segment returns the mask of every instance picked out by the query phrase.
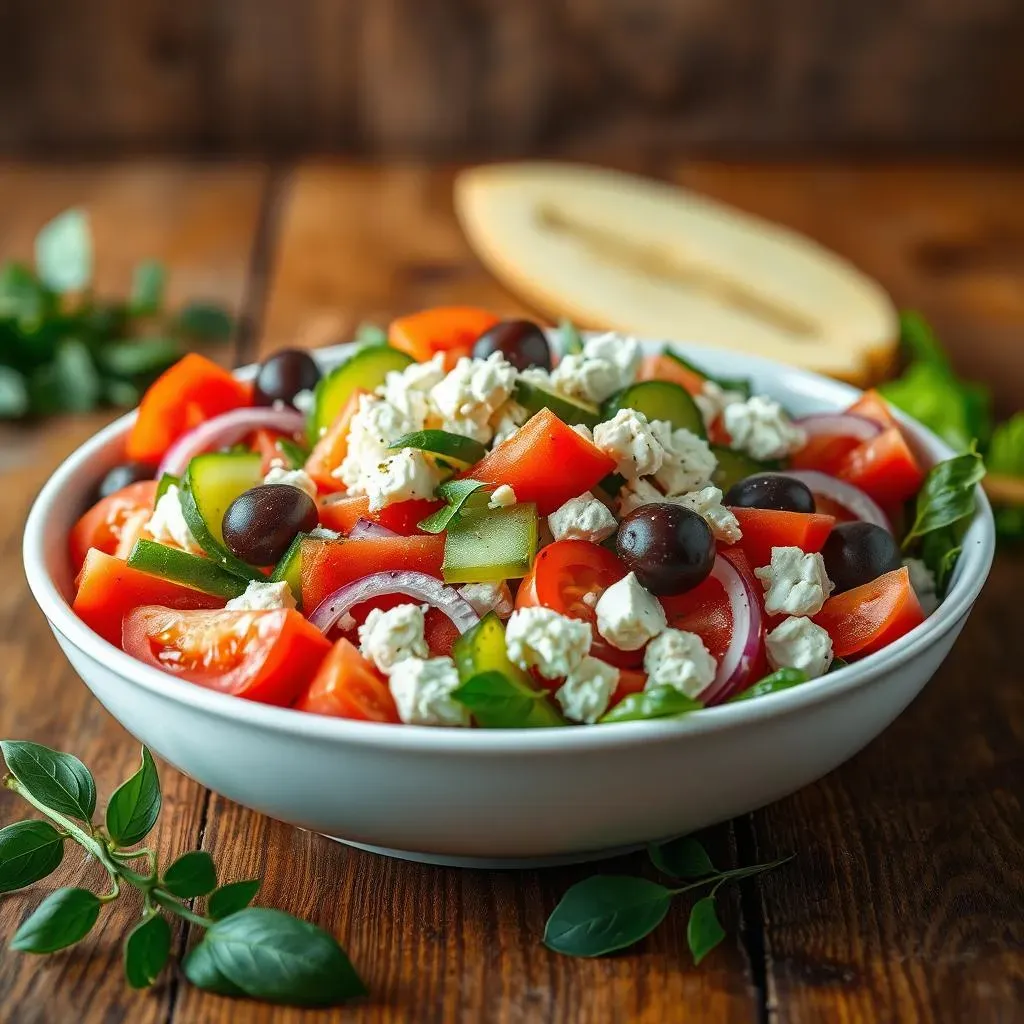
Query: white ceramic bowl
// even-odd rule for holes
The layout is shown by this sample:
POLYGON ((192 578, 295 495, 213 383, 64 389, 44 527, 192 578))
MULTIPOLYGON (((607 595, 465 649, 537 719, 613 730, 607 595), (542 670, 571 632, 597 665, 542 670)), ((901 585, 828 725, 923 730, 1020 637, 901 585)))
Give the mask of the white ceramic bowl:
MULTIPOLYGON (((753 810, 812 782, 847 760, 880 733, 915 697, 943 661, 962 628, 989 571, 995 543, 991 509, 981 493, 950 592, 938 611, 914 631, 881 652, 819 680, 758 700, 708 709, 679 719, 569 729, 488 731, 385 725, 327 718, 249 702, 179 681, 131 658, 96 635, 73 614, 69 605, 72 581, 66 556, 68 531, 103 471, 122 459, 122 442, 135 414, 118 419, 70 456, 52 476, 34 503, 24 534, 24 559, 28 582, 62 649, 97 699, 133 734, 173 765, 208 787, 240 803, 290 823, 396 856, 456 865, 501 866, 583 860, 683 833, 753 810)), ((752 376, 756 389, 782 400, 796 414, 838 409, 850 403, 858 392, 846 385, 768 361, 685 345, 684 350, 711 373, 752 376)), ((930 462, 950 456, 949 448, 919 425, 901 416, 915 445, 930 462)), ((325 366, 337 360, 343 349, 321 353, 325 366)))

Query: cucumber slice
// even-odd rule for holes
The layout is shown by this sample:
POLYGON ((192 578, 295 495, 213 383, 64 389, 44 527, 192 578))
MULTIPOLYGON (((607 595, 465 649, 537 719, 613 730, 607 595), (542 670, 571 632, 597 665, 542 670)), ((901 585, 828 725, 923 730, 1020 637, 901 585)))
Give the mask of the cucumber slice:
POLYGON ((404 435, 389 445, 389 449, 396 450, 407 448, 419 449, 441 457, 446 461, 464 469, 480 461, 487 453, 486 446, 469 437, 437 429, 428 429, 404 435))
POLYGON ((741 392, 745 398, 750 398, 752 391, 752 386, 750 380, 746 378, 734 378, 715 376, 696 366, 670 347, 663 348, 663 354, 688 370, 719 385, 724 390, 741 392))
POLYGON ((301 572, 302 562, 301 551, 302 541, 307 538, 308 534, 300 532, 296 536, 287 550, 280 560, 269 578, 269 582, 287 582, 300 610, 302 599, 301 572))
POLYGON ((182 513, 196 541, 216 563, 228 571, 245 579, 266 580, 264 575, 229 552, 224 543, 222 528, 224 514, 231 502, 245 491, 260 484, 262 480, 262 458, 260 454, 249 452, 222 452, 195 456, 190 462, 182 480, 181 497, 182 513))
POLYGON ((313 444, 328 429, 356 389, 371 391, 383 384, 388 372, 403 370, 414 361, 408 354, 383 344, 368 344, 355 349, 346 360, 323 377, 316 386, 309 427, 310 440, 313 444))
POLYGON ((448 527, 445 537, 443 576, 447 583, 496 582, 525 576, 531 570, 536 551, 538 527, 536 506, 532 504, 518 504, 510 507, 492 510, 486 509, 476 513, 462 516, 448 527))
POLYGON ((129 566, 152 575, 177 582, 205 593, 228 599, 238 597, 246 590, 247 581, 221 568, 210 560, 173 547, 145 539, 139 539, 135 544, 127 560, 129 566))
POLYGON ((600 410, 595 406, 568 398, 535 384, 520 379, 515 385, 515 399, 525 408, 532 413, 536 413, 545 408, 550 409, 560 420, 569 425, 583 424, 592 428, 601 420, 600 410))
POLYGON ((180 487, 180 478, 171 473, 163 473, 158 482, 158 486, 155 500, 158 501, 165 494, 169 487, 173 485, 180 487))
POLYGON ((712 477, 712 483, 725 493, 735 484, 753 474, 776 471, 781 467, 778 461, 759 461, 742 452, 722 446, 712 445, 711 449, 719 463, 712 477))
POLYGON ((651 421, 657 420, 668 421, 675 429, 684 428, 703 438, 707 437, 702 415, 691 395, 679 385, 668 381, 651 380, 632 385, 610 398, 606 403, 603 412, 606 419, 610 419, 621 409, 630 408, 642 413, 651 421))

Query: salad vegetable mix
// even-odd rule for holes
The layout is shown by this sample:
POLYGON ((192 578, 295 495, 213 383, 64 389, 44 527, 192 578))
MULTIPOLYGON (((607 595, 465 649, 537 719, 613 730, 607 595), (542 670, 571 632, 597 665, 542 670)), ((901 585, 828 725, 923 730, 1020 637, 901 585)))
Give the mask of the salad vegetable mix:
POLYGON ((95 501, 71 531, 69 551, 78 578, 74 609, 93 630, 142 661, 198 685, 310 713, 390 723, 489 728, 538 728, 674 716, 799 685, 887 646, 920 624, 944 596, 984 469, 974 446, 936 467, 922 465, 881 395, 869 391, 846 411, 795 418, 744 380, 712 378, 669 348, 646 355, 636 340, 611 333, 582 337, 567 323, 550 335, 528 321, 502 321, 480 309, 446 307, 399 318, 386 331, 365 332, 340 365, 323 375, 309 354, 290 349, 269 357, 249 384, 193 353, 172 366, 146 391, 120 463, 99 484, 95 501))

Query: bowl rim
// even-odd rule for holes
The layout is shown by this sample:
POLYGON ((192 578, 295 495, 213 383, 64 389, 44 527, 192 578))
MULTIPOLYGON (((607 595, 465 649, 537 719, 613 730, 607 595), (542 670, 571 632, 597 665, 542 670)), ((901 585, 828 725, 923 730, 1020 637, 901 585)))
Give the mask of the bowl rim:
MULTIPOLYGON (((814 681, 754 700, 716 706, 676 718, 619 723, 599 728, 532 729, 461 729, 368 722, 322 716, 241 699, 179 679, 136 660, 95 633, 78 618, 46 567, 46 532, 66 487, 77 479, 91 458, 125 434, 138 413, 134 410, 116 419, 69 454, 51 475, 35 499, 26 522, 23 541, 24 568, 31 593, 54 631, 74 648, 130 684, 185 705, 198 712, 243 722, 261 731, 342 744, 453 754, 524 754, 557 751, 564 753, 672 740, 682 736, 722 732, 802 710, 861 688, 907 664, 957 627, 967 616, 987 577, 994 556, 995 532, 991 507, 981 487, 952 586, 939 608, 914 630, 882 650, 814 681)), ((863 392, 847 384, 762 357, 727 353, 720 349, 672 341, 688 355, 711 364, 741 359, 744 371, 770 377, 775 390, 794 391, 829 404, 848 404, 863 392)), ((918 422, 895 408, 896 418, 935 460, 952 457, 956 452, 918 422)), ((320 362, 331 363, 351 346, 338 345, 314 353, 320 362)), ((254 375, 252 364, 235 371, 243 378, 254 375)))

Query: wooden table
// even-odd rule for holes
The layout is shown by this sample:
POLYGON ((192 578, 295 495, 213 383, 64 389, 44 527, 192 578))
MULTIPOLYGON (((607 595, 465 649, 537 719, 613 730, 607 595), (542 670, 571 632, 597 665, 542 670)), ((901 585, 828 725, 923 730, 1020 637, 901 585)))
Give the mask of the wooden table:
MULTIPOLYGON (((540 946, 544 920, 563 890, 595 867, 505 873, 447 870, 391 861, 355 851, 248 812, 163 766, 166 807, 155 835, 163 857, 198 846, 212 851, 225 878, 263 876, 261 901, 312 919, 340 936, 373 992, 361 1006, 310 1015, 205 996, 172 975, 149 993, 132 993, 121 980, 120 940, 137 908, 122 900, 78 950, 43 959, 0 952, 0 1019, 10 1024, 34 1022, 369 1021, 553 1022, 676 1021, 1018 1021, 1024 1019, 1024 702, 1021 556, 1003 553, 955 652, 919 700, 867 750, 825 779, 770 807, 709 831, 704 838, 722 862, 797 854, 792 864, 732 895, 726 909, 729 940, 698 969, 688 959, 681 906, 652 937, 627 954, 594 962, 557 957, 540 946)), ((114 166, 0 167, 0 256, 27 255, 37 226, 64 207, 84 203, 94 218, 101 290, 125 289, 135 260, 155 255, 172 265, 172 300, 205 293, 239 309, 244 329, 225 361, 244 362, 299 338, 309 344, 346 338, 356 323, 440 302, 469 301, 514 314, 522 309, 470 255, 452 217, 449 170, 317 163, 294 168, 140 163, 114 166)), ((937 323, 961 368, 992 382, 1003 411, 1024 405, 1024 170, 961 166, 753 166, 680 163, 647 168, 808 232, 875 274, 903 305, 919 306, 937 323)), ((0 433, 0 734, 74 751, 94 768, 101 793, 108 793, 137 763, 138 746, 97 704, 61 656, 22 579, 19 539, 29 502, 54 465, 105 420, 98 415, 0 433)), ((0 901, 0 935, 7 938, 41 894, 32 890, 0 901)), ((69 857, 60 884, 99 883, 95 870, 69 857)), ((640 855, 599 866, 605 871, 644 871, 640 855)), ((22 813, 4 793, 0 821, 22 813)))

